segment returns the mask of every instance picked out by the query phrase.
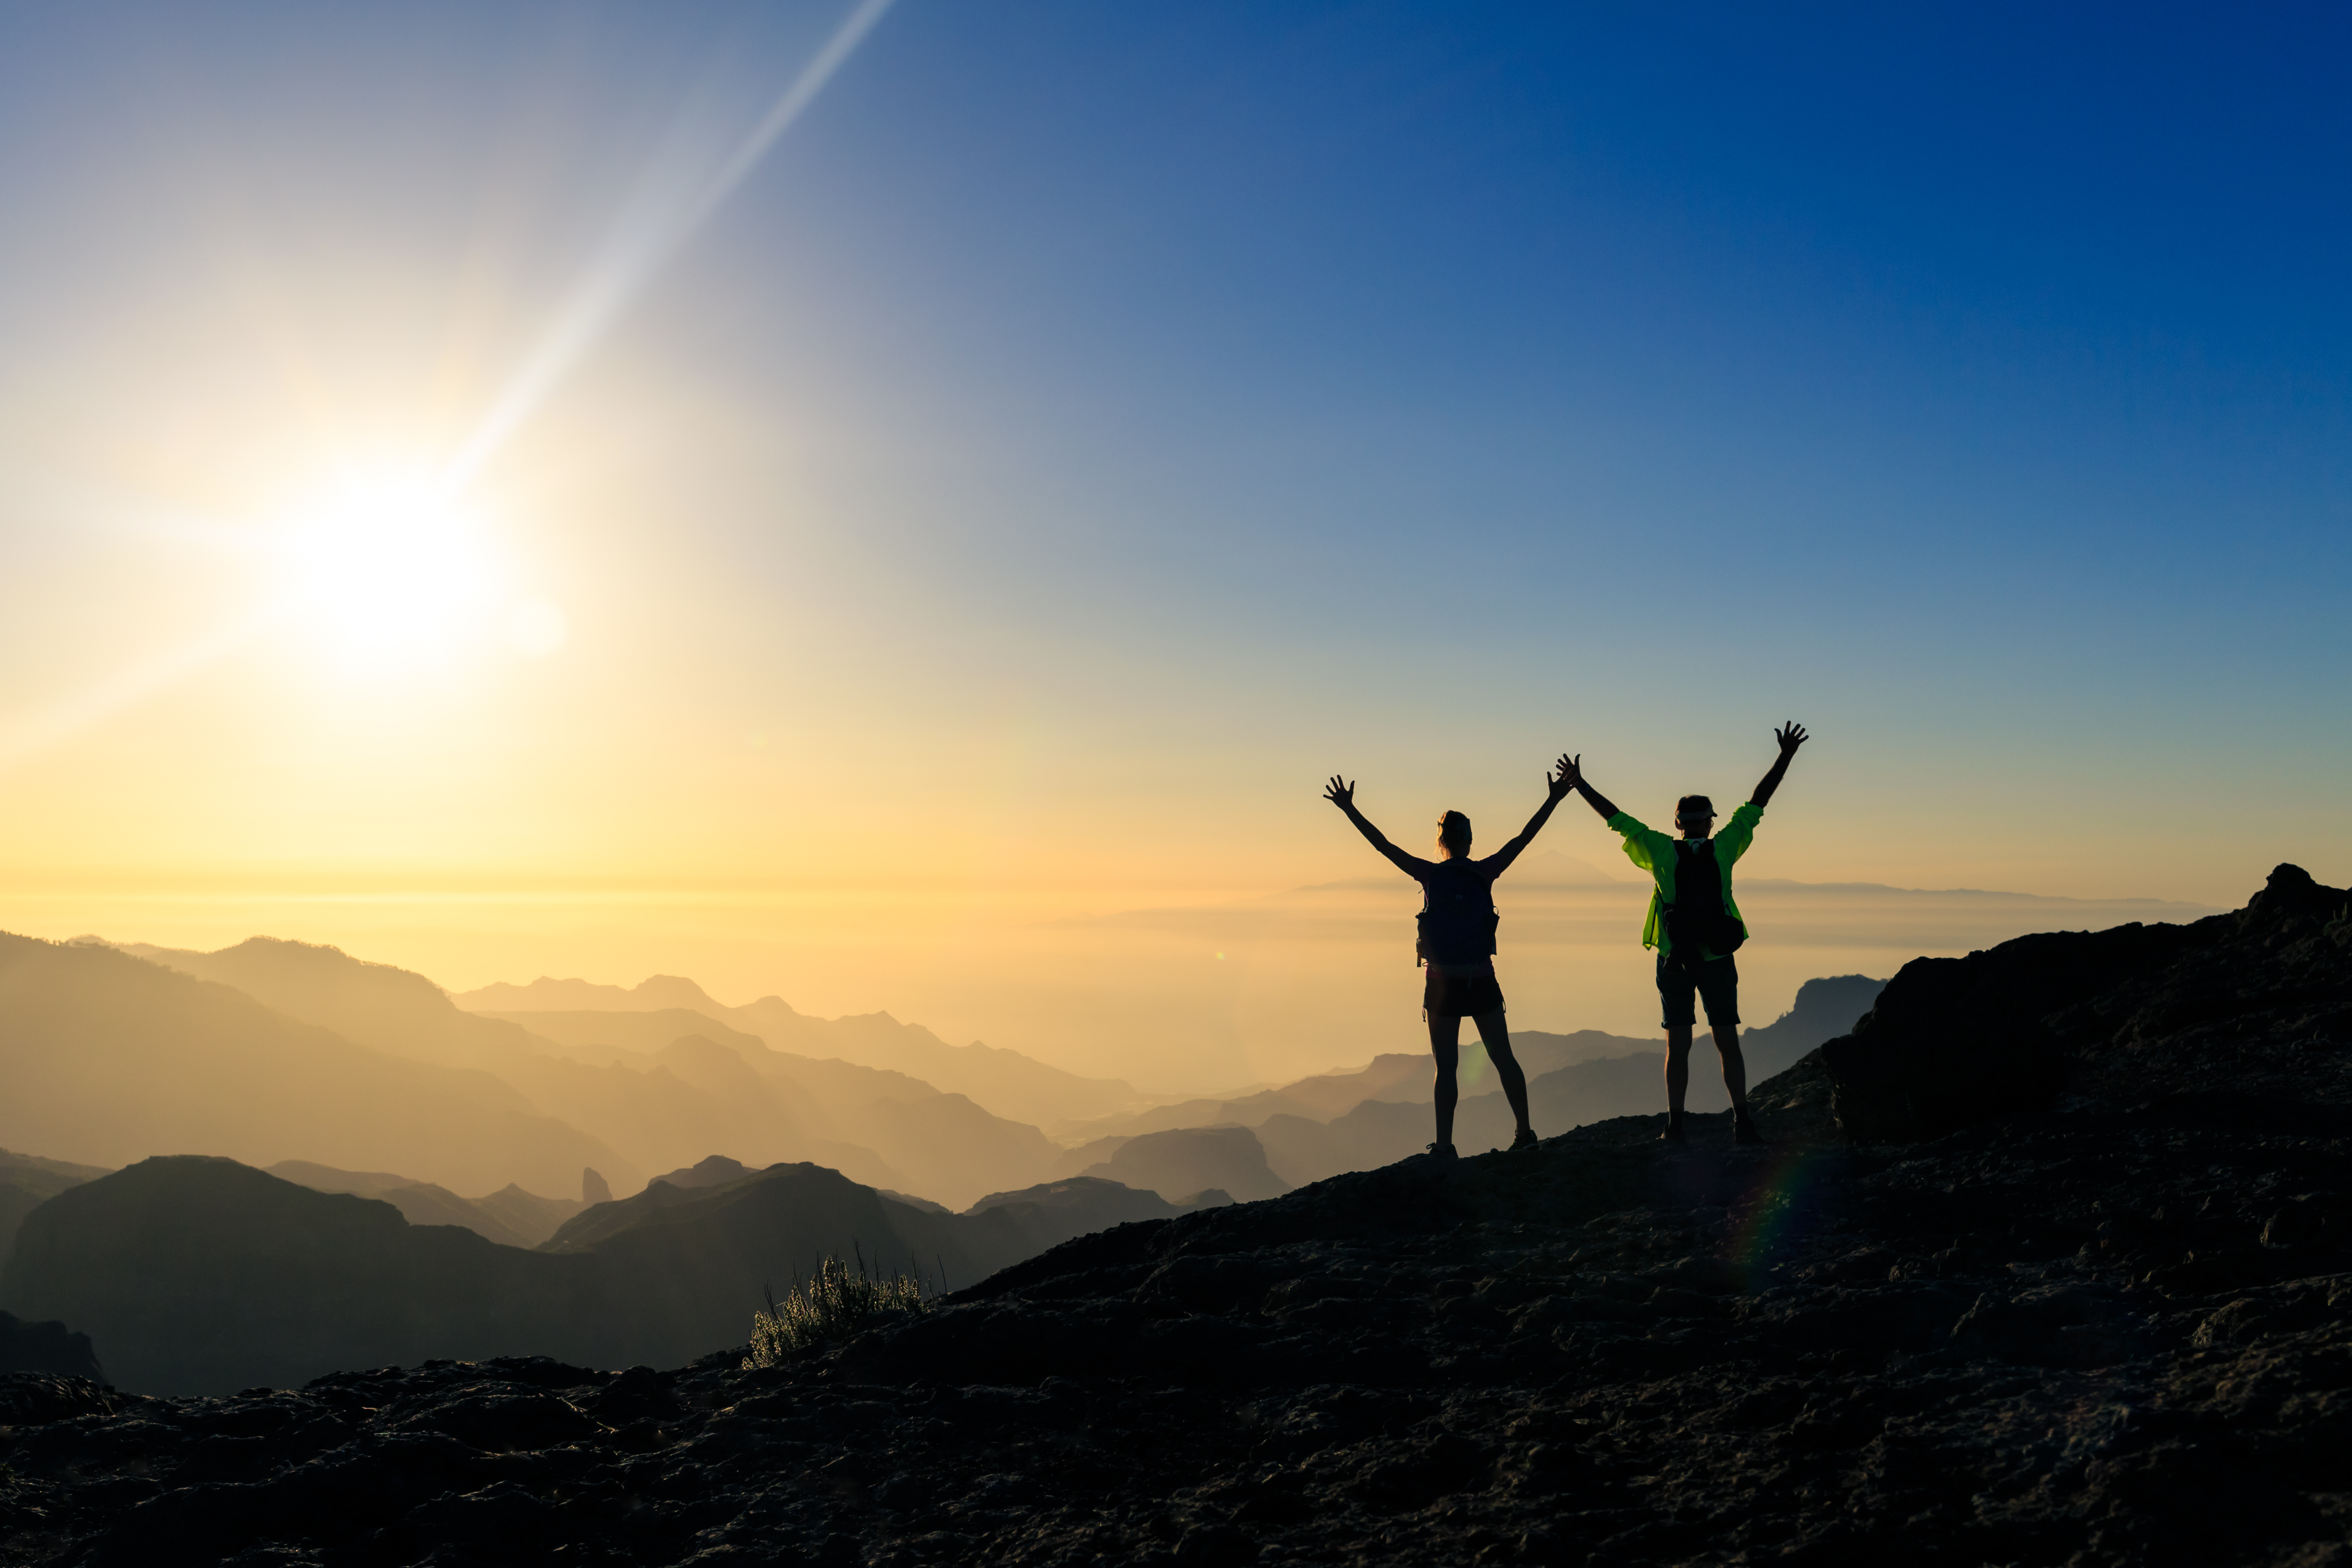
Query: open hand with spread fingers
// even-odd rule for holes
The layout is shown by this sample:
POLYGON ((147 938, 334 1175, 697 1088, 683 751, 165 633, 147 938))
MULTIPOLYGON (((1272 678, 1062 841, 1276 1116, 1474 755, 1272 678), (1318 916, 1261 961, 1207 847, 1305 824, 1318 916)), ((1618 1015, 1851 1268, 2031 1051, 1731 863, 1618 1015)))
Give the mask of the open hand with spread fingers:
POLYGON ((1351 809, 1354 784, 1335 774, 1330 779, 1324 793, 1327 799, 1344 811, 1351 809))

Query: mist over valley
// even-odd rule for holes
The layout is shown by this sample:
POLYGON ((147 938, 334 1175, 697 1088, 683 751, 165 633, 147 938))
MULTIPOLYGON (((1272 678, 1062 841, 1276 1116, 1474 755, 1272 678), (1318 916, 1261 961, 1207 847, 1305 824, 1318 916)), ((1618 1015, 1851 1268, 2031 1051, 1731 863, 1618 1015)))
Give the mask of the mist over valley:
MULTIPOLYGON (((831 1256, 864 1255, 951 1290, 1076 1234, 1218 1205, 1261 1200, 1417 1152, 1428 1138, 1428 1060, 1399 1055, 1226 1098, 1155 1096, 980 1045, 957 1047, 887 1015, 815 1019, 772 996, 730 1007, 683 977, 657 976, 631 988, 546 979, 450 996, 423 975, 313 943, 259 937, 215 952, 0 936, 0 1307, 26 1321, 60 1321, 90 1338, 118 1384, 161 1392, 207 1392, 377 1362, 526 1353, 668 1364, 739 1342, 749 1313, 831 1256), (158 1273, 184 1282, 166 1302, 132 1283, 158 1273), (356 1315, 333 1305, 358 1291, 373 1304, 356 1315)), ((1601 1033, 1521 1031, 1514 1038, 1547 1127, 1647 1111, 1656 1097, 1658 1042, 1601 1033)), ((1852 976, 1809 983, 1790 1015, 1748 1036, 1765 1070, 1792 1060, 1865 1012, 1881 982, 1852 976)), ((1508 1142, 1509 1120, 1480 1051, 1466 1060, 1460 1137, 1472 1148, 1508 1142)))

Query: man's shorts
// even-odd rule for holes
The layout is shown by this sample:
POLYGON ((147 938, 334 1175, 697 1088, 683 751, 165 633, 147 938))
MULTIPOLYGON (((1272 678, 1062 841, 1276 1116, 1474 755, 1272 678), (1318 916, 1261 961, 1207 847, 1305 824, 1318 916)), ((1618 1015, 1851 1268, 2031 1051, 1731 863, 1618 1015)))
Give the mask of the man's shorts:
POLYGON ((1471 975, 1441 976, 1438 965, 1430 965, 1424 985, 1423 1009, 1426 1016, 1475 1016, 1505 1011, 1505 1001, 1491 966, 1471 975))
POLYGON ((1656 983, 1663 1000, 1663 1026, 1668 1029, 1695 1027, 1696 1020, 1694 992, 1704 1004, 1709 1026, 1718 1027, 1738 1026, 1737 1002, 1738 975, 1733 956, 1687 963, 1676 955, 1660 954, 1656 962, 1656 983))

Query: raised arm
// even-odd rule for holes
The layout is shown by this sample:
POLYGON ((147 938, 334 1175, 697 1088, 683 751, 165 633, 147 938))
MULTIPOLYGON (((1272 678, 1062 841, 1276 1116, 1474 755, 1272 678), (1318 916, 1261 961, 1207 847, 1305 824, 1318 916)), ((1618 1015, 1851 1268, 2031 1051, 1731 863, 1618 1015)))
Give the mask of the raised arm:
POLYGON ((1780 749, 1776 761, 1759 782, 1750 798, 1750 803, 1760 809, 1766 805, 1784 777, 1790 761, 1798 749, 1809 738, 1801 724, 1792 721, 1774 731, 1780 749))
POLYGON ((1416 877, 1429 868, 1429 863, 1409 855, 1393 845, 1356 807, 1353 801, 1354 784, 1335 774, 1329 781, 1325 791, 1326 798, 1340 809, 1373 847, 1408 875, 1416 877))
POLYGON ((1555 807, 1571 788, 1574 773, 1572 759, 1564 754, 1559 760, 1556 774, 1548 773, 1546 776, 1547 798, 1534 814, 1522 832, 1484 862, 1493 876, 1499 877, 1527 847, 1545 825, 1555 807))
POLYGON ((1580 773, 1580 754, 1574 757, 1563 757, 1561 761, 1569 787, 1579 791, 1605 823, 1619 813, 1613 803, 1599 793, 1580 773))

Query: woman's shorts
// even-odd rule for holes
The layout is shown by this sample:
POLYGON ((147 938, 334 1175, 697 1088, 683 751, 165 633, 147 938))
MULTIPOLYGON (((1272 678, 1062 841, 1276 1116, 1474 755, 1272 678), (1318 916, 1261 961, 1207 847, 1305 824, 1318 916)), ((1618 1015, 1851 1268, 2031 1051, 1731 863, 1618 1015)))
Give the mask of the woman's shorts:
POLYGON ((1498 982, 1491 968, 1476 974, 1444 976, 1433 965, 1428 972, 1424 987, 1423 1008, 1427 1016, 1474 1016, 1504 1011, 1505 1004, 1498 982))
POLYGON ((1663 1004, 1662 1026, 1668 1029, 1695 1027, 1696 1020, 1694 992, 1703 1004, 1709 1025, 1717 1027, 1738 1026, 1736 962, 1729 956, 1688 963, 1673 955, 1660 954, 1656 963, 1656 979, 1663 1004))

